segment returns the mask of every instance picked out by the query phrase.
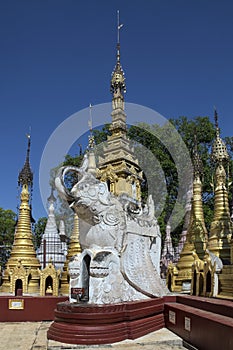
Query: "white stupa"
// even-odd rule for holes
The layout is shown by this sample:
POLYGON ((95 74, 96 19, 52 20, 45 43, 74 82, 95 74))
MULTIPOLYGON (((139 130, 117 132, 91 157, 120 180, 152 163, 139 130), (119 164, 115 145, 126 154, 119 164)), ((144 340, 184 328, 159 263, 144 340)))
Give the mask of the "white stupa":
POLYGON ((59 269, 62 271, 63 267, 66 257, 67 249, 66 245, 65 232, 64 221, 60 226, 61 231, 62 230, 61 234, 59 233, 56 222, 55 217, 55 208, 54 204, 56 200, 53 194, 53 188, 51 194, 48 199, 48 218, 44 233, 42 236, 41 244, 37 252, 37 256, 41 263, 42 268, 45 268, 51 260, 55 268, 55 269, 59 269))

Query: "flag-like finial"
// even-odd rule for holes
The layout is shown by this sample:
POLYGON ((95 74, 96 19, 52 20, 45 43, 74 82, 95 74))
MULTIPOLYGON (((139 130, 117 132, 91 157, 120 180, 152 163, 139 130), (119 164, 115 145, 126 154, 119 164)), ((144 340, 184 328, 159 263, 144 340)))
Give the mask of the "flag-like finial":
POLYGON ((117 60, 116 65, 113 72, 112 71, 112 76, 110 90, 112 94, 113 94, 116 99, 118 93, 122 98, 123 100, 123 95, 126 91, 125 79, 123 70, 121 66, 120 59, 120 30, 123 26, 123 24, 120 24, 120 18, 119 9, 117 12, 117 60))
POLYGON ((117 10, 117 60, 119 63, 120 59, 120 30, 123 26, 123 24, 120 24, 120 12, 121 11, 117 10))
POLYGON ((118 9, 117 12, 117 43, 120 44, 120 30, 123 26, 123 24, 120 24, 120 13, 118 9))
POLYGON ((92 134, 93 127, 92 122, 92 109, 93 107, 91 103, 89 105, 89 115, 88 126, 90 130, 91 136, 92 134))
POLYGON ((90 102, 89 109, 89 117, 88 124, 90 131, 90 136, 88 138, 88 147, 89 149, 93 149, 95 145, 95 142, 93 134, 93 130, 92 115, 92 109, 93 107, 91 103, 90 102))

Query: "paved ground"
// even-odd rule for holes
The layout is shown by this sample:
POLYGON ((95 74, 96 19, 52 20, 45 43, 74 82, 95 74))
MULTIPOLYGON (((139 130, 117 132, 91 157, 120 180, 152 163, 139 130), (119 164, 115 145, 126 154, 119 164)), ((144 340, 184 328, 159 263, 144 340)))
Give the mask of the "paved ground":
POLYGON ((182 345, 182 339, 177 336, 165 328, 142 337, 135 340, 126 340, 118 343, 106 345, 92 345, 88 346, 80 345, 72 345, 56 342, 51 340, 47 341, 47 331, 51 322, 23 322, 19 323, 9 322, 0 322, 0 350, 66 350, 75 349, 106 350, 110 349, 121 350, 178 350, 185 349, 182 345))

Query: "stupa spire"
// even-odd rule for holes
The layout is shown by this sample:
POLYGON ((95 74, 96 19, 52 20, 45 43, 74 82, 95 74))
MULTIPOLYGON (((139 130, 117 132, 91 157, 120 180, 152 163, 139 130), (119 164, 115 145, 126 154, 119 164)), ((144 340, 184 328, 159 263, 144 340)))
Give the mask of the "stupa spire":
POLYGON ((95 176, 96 174, 97 169, 96 164, 94 148, 95 146, 95 141, 93 133, 92 122, 92 109, 93 107, 90 103, 89 108, 89 119, 88 123, 90 132, 90 134, 88 137, 88 167, 87 171, 95 176))
POLYGON ((191 215, 190 222, 190 226, 187 231, 190 232, 189 239, 194 242, 195 249, 197 254, 198 254, 199 258, 203 258, 205 253, 208 237, 208 233, 205 224, 203 209, 202 194, 203 165, 199 154, 198 149, 197 135, 195 133, 194 138, 193 157, 193 166, 194 170, 193 181, 193 195, 191 215))
POLYGON ((203 257, 205 252, 208 235, 204 220, 203 208, 202 199, 202 185, 203 167, 201 159, 198 152, 197 137, 195 133, 194 138, 194 145, 192 153, 193 165, 194 172, 193 173, 193 194, 191 210, 190 221, 188 226, 186 240, 178 262, 176 267, 181 267, 184 259, 184 257, 189 258, 190 266, 192 266, 193 260, 192 252, 195 250, 197 254, 203 257))
POLYGON ((126 115, 124 109, 124 94, 126 91, 125 79, 123 70, 120 61, 121 57, 120 52, 120 31, 123 25, 120 24, 119 11, 117 13, 117 51, 116 64, 111 79, 112 107, 111 117, 113 118, 109 129, 112 134, 107 136, 107 141, 103 148, 103 152, 98 161, 98 169, 95 176, 102 181, 106 182, 110 191, 116 195, 124 194, 126 193, 137 200, 141 200, 141 192, 142 172, 127 135, 126 115))
POLYGON ((19 173, 18 178, 18 185, 21 186, 27 184, 28 188, 32 188, 33 184, 33 175, 30 164, 30 152, 31 142, 31 138, 30 134, 27 134, 27 137, 28 141, 26 157, 24 165, 22 169, 19 173))
POLYGON ((193 195, 191 208, 190 221, 187 229, 186 240, 185 242, 176 266, 172 265, 169 265, 168 272, 171 276, 171 285, 168 287, 173 291, 181 292, 182 291, 190 291, 191 286, 192 270, 192 266, 195 260, 194 253, 196 253, 199 257, 203 258, 205 253, 206 246, 208 237, 208 233, 205 225, 204 218, 202 200, 202 184, 201 179, 203 174, 203 170, 202 163, 200 157, 198 153, 196 135, 195 138, 193 152, 193 164, 194 168, 193 179, 193 195))
POLYGON ((53 193, 54 190, 51 186, 51 193, 47 200, 48 204, 48 219, 41 240, 41 244, 37 252, 37 256, 44 268, 52 261, 53 264, 56 270, 62 270, 65 259, 64 248, 63 242, 61 238, 62 238, 58 231, 55 215, 55 205, 56 199, 53 193))
POLYGON ((215 122, 216 136, 217 134, 219 138, 220 132, 218 121, 218 115, 216 107, 214 107, 214 118, 215 122))
POLYGON ((30 189, 32 188, 33 176, 30 166, 30 162, 29 158, 30 154, 30 135, 28 135, 28 144, 25 164, 19 174, 18 179, 18 183, 21 187, 21 195, 20 200, 19 215, 16 230, 15 232, 13 245, 10 257, 7 263, 7 269, 5 275, 5 279, 1 290, 11 292, 18 288, 15 286, 18 266, 20 265, 25 275, 25 279, 22 283, 22 287, 23 293, 39 293, 39 275, 38 270, 40 266, 39 260, 37 259, 35 249, 33 243, 33 238, 31 226, 31 208, 29 203, 30 199, 30 189), (26 277, 30 273, 31 278, 26 277), (9 278, 10 280, 10 286, 9 283, 9 278))
POLYGON ((213 185, 214 191, 214 217, 210 229, 210 236, 209 240, 208 249, 213 253, 219 257, 226 263, 230 261, 230 248, 229 244, 233 230, 232 223, 230 217, 230 213, 228 197, 228 193, 227 174, 226 170, 228 165, 229 159, 229 155, 227 151, 226 145, 220 137, 220 132, 218 124, 218 115, 215 108, 214 114, 216 131, 216 136, 212 146, 211 159, 214 166, 214 181, 213 185))
POLYGON ((126 88, 124 72, 121 65, 120 58, 120 31, 124 24, 120 24, 119 13, 119 9, 117 12, 117 46, 116 63, 115 67, 112 73, 111 81, 110 90, 112 94, 112 104, 113 110, 120 108, 124 110, 124 93, 126 92, 126 88))
POLYGON ((68 265, 72 257, 77 254, 80 254, 82 251, 80 244, 79 237, 79 220, 78 216, 75 212, 74 215, 73 227, 69 242, 67 256, 66 255, 66 260, 64 264, 63 270, 61 278, 61 284, 60 293, 64 295, 68 295, 69 291, 69 282, 68 265))
POLYGON ((170 261, 173 262, 175 255, 173 246, 172 242, 171 233, 171 226, 169 221, 166 226, 166 235, 165 237, 163 250, 161 255, 161 259, 164 263, 167 268, 168 264, 170 261))
POLYGON ((203 176, 203 166, 198 150, 198 145, 197 136, 195 132, 194 136, 194 140, 193 155, 192 160, 193 158, 193 164, 194 176, 194 180, 198 180, 202 178, 203 176))
POLYGON ((211 158, 213 164, 218 166, 220 163, 227 164, 229 161, 229 154, 228 154, 226 146, 222 139, 220 137, 220 131, 218 121, 218 116, 216 108, 214 110, 215 127, 216 131, 216 136, 212 147, 211 158))

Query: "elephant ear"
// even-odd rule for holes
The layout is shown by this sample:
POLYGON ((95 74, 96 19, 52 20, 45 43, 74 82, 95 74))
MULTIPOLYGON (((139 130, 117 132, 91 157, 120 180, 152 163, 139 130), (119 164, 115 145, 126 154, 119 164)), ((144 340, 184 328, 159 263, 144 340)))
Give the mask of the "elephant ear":
POLYGON ((121 264, 121 268, 122 272, 129 284, 133 286, 137 290, 143 294, 149 297, 161 297, 167 294, 168 292, 167 288, 164 285, 155 267, 152 262, 150 254, 149 246, 149 237, 142 236, 133 234, 128 232, 127 237, 126 247, 122 255, 121 264))
POLYGON ((67 189, 64 183, 64 173, 67 168, 68 167, 60 167, 58 171, 55 178, 55 185, 56 189, 61 197, 66 200, 69 201, 73 201, 74 199, 74 198, 71 194, 67 189))

